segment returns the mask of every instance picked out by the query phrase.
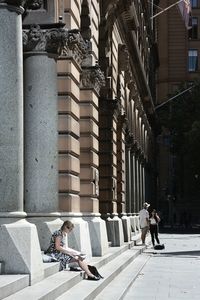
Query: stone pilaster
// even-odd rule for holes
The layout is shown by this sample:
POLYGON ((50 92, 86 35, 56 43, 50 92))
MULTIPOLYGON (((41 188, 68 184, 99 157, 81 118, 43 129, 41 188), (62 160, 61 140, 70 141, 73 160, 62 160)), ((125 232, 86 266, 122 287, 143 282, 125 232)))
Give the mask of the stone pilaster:
POLYGON ((101 86, 105 84, 104 76, 98 65, 85 67, 86 58, 84 62, 84 68, 82 65, 80 92, 80 180, 80 190, 81 210, 85 215, 85 220, 88 221, 91 239, 92 252, 94 256, 100 256, 106 254, 108 248, 108 244, 105 221, 100 218, 99 209, 99 154, 98 156, 99 148, 99 135, 98 124, 99 120, 98 111, 99 101, 98 97, 101 86))
MULTIPOLYGON (((81 100, 80 83, 81 65, 87 51, 88 46, 82 37, 79 30, 69 30, 67 41, 62 51, 62 53, 58 61, 58 97, 59 119, 59 206, 61 211, 62 219, 70 219, 75 225, 74 231, 72 233, 69 238, 69 245, 86 253, 88 257, 95 255, 91 245, 90 230, 90 226, 85 218, 83 218, 83 213, 80 213, 81 208, 80 191, 80 146, 81 140, 80 135, 80 115, 81 111, 80 104, 81 100)), ((97 175, 95 178, 97 183, 98 180, 97 175)))
POLYGON ((23 132, 24 128, 23 123, 23 81, 22 20, 22 15, 24 11, 22 6, 27 1, 1 1, 0 6, 0 18, 1 22, 0 31, 0 88, 1 98, 0 102, 1 106, 0 115, 1 122, 0 129, 0 216, 0 261, 4 261, 5 273, 13 274, 20 273, 30 275, 30 285, 42 279, 44 275, 39 242, 35 225, 29 223, 23 219, 25 217, 23 201, 24 197, 23 192, 24 192, 23 147, 24 143, 23 132))
POLYGON ((61 28, 55 28, 43 29, 38 25, 32 25, 23 31, 24 58, 25 94, 25 209, 28 215, 30 221, 36 224, 38 229, 41 246, 44 251, 48 245, 51 232, 60 226, 61 220, 56 220, 60 215, 58 212, 58 166, 57 143, 58 118, 57 115, 57 89, 56 66, 56 59, 61 52, 67 38, 67 31, 61 28))
POLYGON ((108 237, 112 244, 112 246, 118 246, 124 244, 122 221, 119 217, 117 211, 117 119, 120 114, 120 105, 118 100, 114 99, 100 98, 100 104, 99 102, 100 112, 100 152, 100 211, 104 216, 107 212, 111 214, 112 218, 107 218, 106 222, 107 226, 108 237))

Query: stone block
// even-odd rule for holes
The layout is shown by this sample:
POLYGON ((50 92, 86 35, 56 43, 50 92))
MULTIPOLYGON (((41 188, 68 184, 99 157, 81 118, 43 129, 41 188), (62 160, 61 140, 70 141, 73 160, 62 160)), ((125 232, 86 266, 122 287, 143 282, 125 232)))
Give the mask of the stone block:
POLYGON ((79 192, 80 190, 80 180, 78 176, 75 176, 71 174, 59 174, 59 191, 66 192, 73 192, 71 191, 79 192))
POLYGON ((52 233, 56 230, 60 229, 60 226, 61 228, 63 222, 60 218, 50 217, 29 217, 28 220, 31 223, 35 224, 37 228, 40 245, 40 247, 42 251, 46 251, 48 248, 50 244, 50 241, 52 233))
POLYGON ((88 151, 86 152, 81 152, 80 157, 82 163, 83 161, 85 165, 86 164, 91 165, 91 164, 97 166, 98 168, 99 162, 99 158, 98 154, 92 151, 88 151))
POLYGON ((92 217, 84 217, 84 221, 85 220, 88 222, 90 235, 92 251, 92 256, 103 256, 107 254, 108 252, 108 240, 106 228, 106 224, 104 220, 103 221, 100 217, 94 216, 95 217, 90 216, 92 217))
POLYGON ((111 243, 112 247, 122 246, 124 243, 124 237, 122 221, 118 216, 114 216, 111 220, 111 218, 108 218, 106 221, 106 225, 107 229, 108 239, 111 243))
POLYGON ((80 153, 80 147, 79 140, 75 138, 68 134, 64 135, 64 134, 60 135, 59 134, 58 141, 58 146, 59 152, 65 153, 68 152, 73 153, 78 156, 80 153))
POLYGON ((65 22, 66 28, 73 29, 79 29, 80 27, 80 20, 79 20, 73 15, 69 12, 64 12, 63 20, 64 24, 65 22))
POLYGON ((81 218, 83 217, 70 217, 70 216, 66 218, 64 217, 62 217, 63 221, 67 220, 65 219, 69 220, 75 225, 73 231, 70 232, 70 234, 68 234, 68 246, 79 251, 86 254, 87 258, 87 260, 90 260, 92 256, 92 252, 90 236, 89 231, 88 223, 81 218))
POLYGON ((131 227, 130 218, 126 216, 122 216, 121 220, 122 219, 123 230, 124 236, 124 242, 130 242, 131 238, 131 227))
POLYGON ((95 93, 93 91, 89 90, 80 90, 80 101, 87 102, 85 101, 93 103, 97 108, 98 106, 99 100, 95 93))
POLYGON ((96 150, 98 153, 99 149, 99 143, 98 139, 89 133, 89 135, 87 136, 85 135, 80 137, 79 142, 80 140, 80 148, 83 149, 87 149, 96 150))
POLYGON ((78 175, 80 172, 80 163, 79 159, 69 154, 60 154, 58 158, 59 166, 59 172, 67 172, 65 171, 78 175))
POLYGON ((86 103, 82 104, 81 102, 80 109, 80 116, 83 117, 89 117, 95 119, 97 122, 99 117, 98 113, 98 110, 90 103, 86 103))
MULTIPOLYGON (((91 197, 88 196, 84 197, 84 195, 80 195, 81 199, 80 204, 81 212, 86 213, 90 212, 91 213, 98 213, 99 211, 99 201, 98 199, 91 196, 91 197)), ((94 194, 95 196, 95 193, 94 194)))
POLYGON ((58 93, 61 94, 67 94, 72 95, 77 99, 79 99, 79 93, 80 91, 78 86, 73 80, 73 79, 68 76, 64 77, 63 75, 61 78, 61 76, 57 78, 58 86, 58 93))
POLYGON ((71 60, 61 59, 60 58, 57 62, 57 70, 58 74, 68 74, 70 73, 78 82, 79 80, 80 73, 79 70, 71 60))
POLYGON ((43 279, 44 277, 44 272, 41 253, 37 230, 35 225, 31 224, 24 220, 21 220, 16 222, 8 224, 2 224, 0 227, 0 241, 1 239, 0 248, 0 261, 3 261, 5 265, 5 274, 29 274, 30 278, 30 285, 31 285, 43 279))
POLYGON ((59 207, 60 211, 74 212, 76 213, 80 212, 80 199, 79 195, 67 193, 59 193, 59 207))
POLYGON ((80 135, 80 131, 79 122, 72 117, 73 116, 67 115, 63 115, 63 114, 58 116, 58 129, 59 133, 63 133, 70 132, 78 136, 80 135))
POLYGON ((79 107, 78 103, 71 97, 66 95, 67 96, 58 96, 58 112, 64 114, 62 113, 71 114, 74 116, 79 119, 80 118, 79 107))

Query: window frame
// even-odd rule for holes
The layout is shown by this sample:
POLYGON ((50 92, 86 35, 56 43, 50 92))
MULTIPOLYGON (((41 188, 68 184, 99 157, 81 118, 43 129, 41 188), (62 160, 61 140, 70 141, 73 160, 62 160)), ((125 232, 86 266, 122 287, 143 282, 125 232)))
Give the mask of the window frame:
POLYGON ((188 72, 197 72, 198 70, 198 49, 188 49, 188 72), (196 53, 196 55, 191 55, 190 56, 190 52, 192 54, 192 52, 196 53), (195 66, 194 68, 192 67, 195 66))

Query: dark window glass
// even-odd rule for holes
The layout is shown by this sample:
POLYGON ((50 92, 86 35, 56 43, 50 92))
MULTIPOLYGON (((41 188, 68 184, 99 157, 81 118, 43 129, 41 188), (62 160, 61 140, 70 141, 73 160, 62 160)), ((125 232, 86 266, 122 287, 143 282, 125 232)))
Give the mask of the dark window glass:
POLYGON ((194 49, 192 49, 188 51, 188 71, 190 72, 194 72, 198 70, 198 51, 194 49))
POLYGON ((198 0, 190 0, 192 8, 197 8, 198 6, 198 0))
POLYGON ((189 38, 192 39, 197 39, 198 37, 198 18, 196 17, 192 17, 191 22, 191 28, 188 33, 189 33, 189 38))

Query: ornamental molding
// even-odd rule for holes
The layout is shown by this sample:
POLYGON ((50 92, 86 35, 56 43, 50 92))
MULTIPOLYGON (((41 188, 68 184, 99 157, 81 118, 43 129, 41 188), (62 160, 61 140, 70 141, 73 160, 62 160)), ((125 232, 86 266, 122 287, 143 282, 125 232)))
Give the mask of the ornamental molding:
POLYGON ((118 47, 118 64, 119 72, 126 71, 130 70, 129 69, 129 53, 126 45, 124 44, 119 44, 118 47))
POLYGON ((103 73, 100 68, 98 64, 97 65, 88 67, 84 67, 82 68, 81 79, 81 83, 80 88, 83 89, 94 89, 99 95, 100 90, 102 86, 105 86, 105 78, 103 73))
POLYGON ((133 133, 132 133, 128 130, 126 130, 125 141, 126 146, 131 149, 132 149, 132 148, 134 144, 134 137, 133 133))
POLYGON ((73 58, 78 64, 80 66, 83 60, 86 56, 88 52, 89 45, 89 41, 88 44, 83 38, 79 30, 75 29, 73 30, 69 30, 68 33, 68 37, 66 42, 62 50, 61 56, 63 57, 61 58, 73 58))
POLYGON ((121 106, 120 102, 118 98, 113 99, 105 98, 101 97, 100 100, 100 110, 102 113, 109 114, 109 116, 115 116, 117 118, 121 113, 121 106))
POLYGON ((25 53, 32 52, 46 52, 50 55, 54 56, 58 56, 60 55, 65 44, 68 36, 68 32, 65 29, 61 28, 45 29, 41 29, 39 25, 31 25, 29 30, 23 30, 23 43, 24 51, 25 53))
POLYGON ((1 4, 6 4, 18 7, 22 7, 26 9, 34 9, 32 10, 40 9, 43 3, 43 0, 0 0, 0 4, 3 3, 1 4))

